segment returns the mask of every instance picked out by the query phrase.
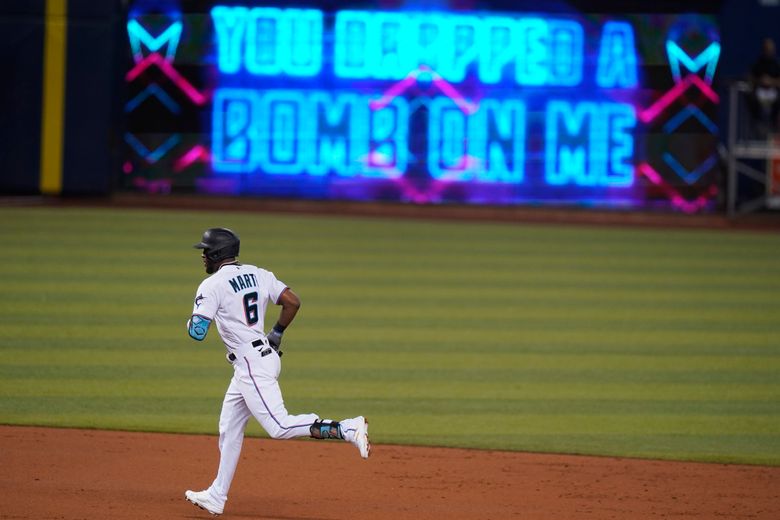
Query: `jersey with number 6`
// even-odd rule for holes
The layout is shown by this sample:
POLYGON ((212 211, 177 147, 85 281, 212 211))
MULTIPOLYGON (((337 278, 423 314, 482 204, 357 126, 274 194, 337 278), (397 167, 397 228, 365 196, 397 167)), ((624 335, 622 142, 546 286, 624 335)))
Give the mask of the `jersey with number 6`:
POLYGON ((234 352, 240 345, 250 343, 264 336, 264 316, 269 302, 277 303, 282 294, 288 287, 276 278, 273 273, 256 266, 236 263, 224 265, 201 283, 197 291, 194 303, 193 314, 215 321, 219 333, 229 352, 234 352))

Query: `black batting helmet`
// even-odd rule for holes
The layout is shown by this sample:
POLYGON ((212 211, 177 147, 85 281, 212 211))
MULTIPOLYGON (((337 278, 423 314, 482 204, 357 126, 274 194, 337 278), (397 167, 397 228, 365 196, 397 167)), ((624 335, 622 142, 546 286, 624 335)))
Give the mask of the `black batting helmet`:
POLYGON ((210 261, 215 262, 229 258, 233 258, 239 256, 240 241, 239 236, 229 229, 225 228, 210 228, 205 231, 200 242, 192 247, 199 249, 203 249, 206 257, 210 261))

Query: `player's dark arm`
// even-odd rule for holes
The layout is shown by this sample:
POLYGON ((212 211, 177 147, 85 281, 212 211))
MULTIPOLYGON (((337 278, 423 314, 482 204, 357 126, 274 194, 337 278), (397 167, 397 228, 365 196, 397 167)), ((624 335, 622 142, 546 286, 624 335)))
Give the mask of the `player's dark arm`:
POLYGON ((276 330, 277 326, 283 330, 293 321, 300 307, 301 303, 300 298, 290 289, 288 288, 283 291, 276 304, 282 307, 277 323, 274 327, 276 330))
POLYGON ((277 302, 282 308, 278 319, 276 323, 266 336, 270 344, 279 351, 281 357, 281 352, 279 349, 284 331, 294 319, 300 307, 301 303, 299 298, 291 289, 286 288, 281 294, 277 302))

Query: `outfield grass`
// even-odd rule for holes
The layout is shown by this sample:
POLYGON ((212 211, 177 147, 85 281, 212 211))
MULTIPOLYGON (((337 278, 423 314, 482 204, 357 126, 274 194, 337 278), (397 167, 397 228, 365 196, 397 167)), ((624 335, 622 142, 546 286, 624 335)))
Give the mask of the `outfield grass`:
MULTIPOLYGON (((199 253, 191 248, 205 227, 229 226, 242 235, 242 261, 267 267, 295 289, 304 302, 297 321, 285 336, 286 352, 281 382, 288 407, 294 413, 314 411, 332 419, 362 413, 370 417, 373 442, 611 455, 780 465, 780 236, 742 232, 571 227, 231 213, 93 209, 1 208, 4 260, 0 275, 0 423, 179 432, 215 433, 221 400, 231 373, 215 330, 203 344, 188 339, 185 329, 196 287, 204 276, 199 253)), ((264 435, 255 423, 249 433, 264 435)))

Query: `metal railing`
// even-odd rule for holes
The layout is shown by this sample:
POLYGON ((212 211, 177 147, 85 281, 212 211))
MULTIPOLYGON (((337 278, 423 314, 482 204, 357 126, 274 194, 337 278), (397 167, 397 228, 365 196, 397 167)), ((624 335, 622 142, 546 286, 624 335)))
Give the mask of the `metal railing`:
POLYGON ((749 97, 752 93, 751 86, 745 82, 737 82, 730 85, 729 92, 728 164, 727 212, 730 217, 767 208, 774 209, 780 208, 780 175, 774 174, 774 169, 780 170, 780 133, 773 133, 769 127, 762 124, 749 109, 749 97), (746 193, 739 188, 744 178, 751 179, 756 186, 763 186, 762 194, 746 193))

